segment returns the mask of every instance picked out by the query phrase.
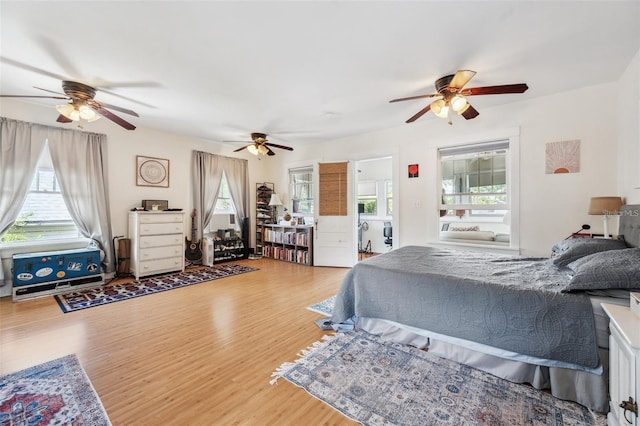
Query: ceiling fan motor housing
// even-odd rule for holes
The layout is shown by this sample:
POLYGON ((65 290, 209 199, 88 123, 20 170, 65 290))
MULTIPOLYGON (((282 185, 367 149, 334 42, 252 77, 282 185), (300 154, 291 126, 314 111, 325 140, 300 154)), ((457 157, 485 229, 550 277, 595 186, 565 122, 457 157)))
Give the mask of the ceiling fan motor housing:
POLYGON ((62 85, 64 93, 74 100, 91 100, 95 97, 96 91, 93 87, 81 83, 70 81, 63 81, 62 85))

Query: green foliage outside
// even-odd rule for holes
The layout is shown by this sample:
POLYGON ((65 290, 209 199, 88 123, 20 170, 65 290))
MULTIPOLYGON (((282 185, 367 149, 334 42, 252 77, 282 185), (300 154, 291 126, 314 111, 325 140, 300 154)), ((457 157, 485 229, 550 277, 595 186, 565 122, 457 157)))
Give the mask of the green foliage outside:
POLYGON ((21 241, 27 241, 26 232, 25 228, 27 224, 29 217, 33 216, 34 212, 30 212, 22 215, 19 219, 15 221, 13 225, 1 236, 0 241, 3 243, 21 241))

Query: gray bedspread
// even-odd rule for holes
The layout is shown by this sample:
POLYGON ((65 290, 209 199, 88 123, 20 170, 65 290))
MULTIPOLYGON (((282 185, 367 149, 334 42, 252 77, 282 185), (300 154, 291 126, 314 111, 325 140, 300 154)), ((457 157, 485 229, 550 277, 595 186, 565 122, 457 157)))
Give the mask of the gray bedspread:
POLYGON ((450 336, 484 344, 522 354, 579 365, 591 369, 599 366, 594 319, 591 305, 586 295, 560 293, 569 280, 567 274, 546 259, 509 256, 467 251, 456 251, 417 246, 407 246, 359 263, 348 272, 337 295, 332 318, 333 323, 340 323, 354 316, 381 318, 450 336))

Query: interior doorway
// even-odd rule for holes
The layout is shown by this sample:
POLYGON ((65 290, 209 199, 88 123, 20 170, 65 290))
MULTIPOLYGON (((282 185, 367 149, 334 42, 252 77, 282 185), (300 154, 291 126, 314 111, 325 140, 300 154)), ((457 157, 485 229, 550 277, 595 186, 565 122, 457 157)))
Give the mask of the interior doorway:
POLYGON ((358 242, 358 259, 363 260, 373 255, 383 253, 391 250, 393 246, 393 221, 394 207, 393 196, 394 192, 393 183, 393 158, 389 156, 377 158, 360 160, 356 162, 355 202, 356 202, 358 242))

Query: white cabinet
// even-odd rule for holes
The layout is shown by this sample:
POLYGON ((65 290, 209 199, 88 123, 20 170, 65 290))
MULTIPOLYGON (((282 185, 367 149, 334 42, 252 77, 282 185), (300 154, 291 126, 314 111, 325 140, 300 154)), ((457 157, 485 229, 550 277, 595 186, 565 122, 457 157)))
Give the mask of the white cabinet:
POLYGON ((607 304, 601 304, 610 319, 610 407, 608 418, 608 426, 638 425, 638 406, 637 400, 640 388, 640 381, 638 375, 640 371, 640 317, 631 311, 629 307, 607 304))
POLYGON ((129 236, 131 240, 131 262, 130 273, 135 276, 136 280, 143 276, 175 271, 184 271, 184 214, 180 212, 129 212, 129 236))

